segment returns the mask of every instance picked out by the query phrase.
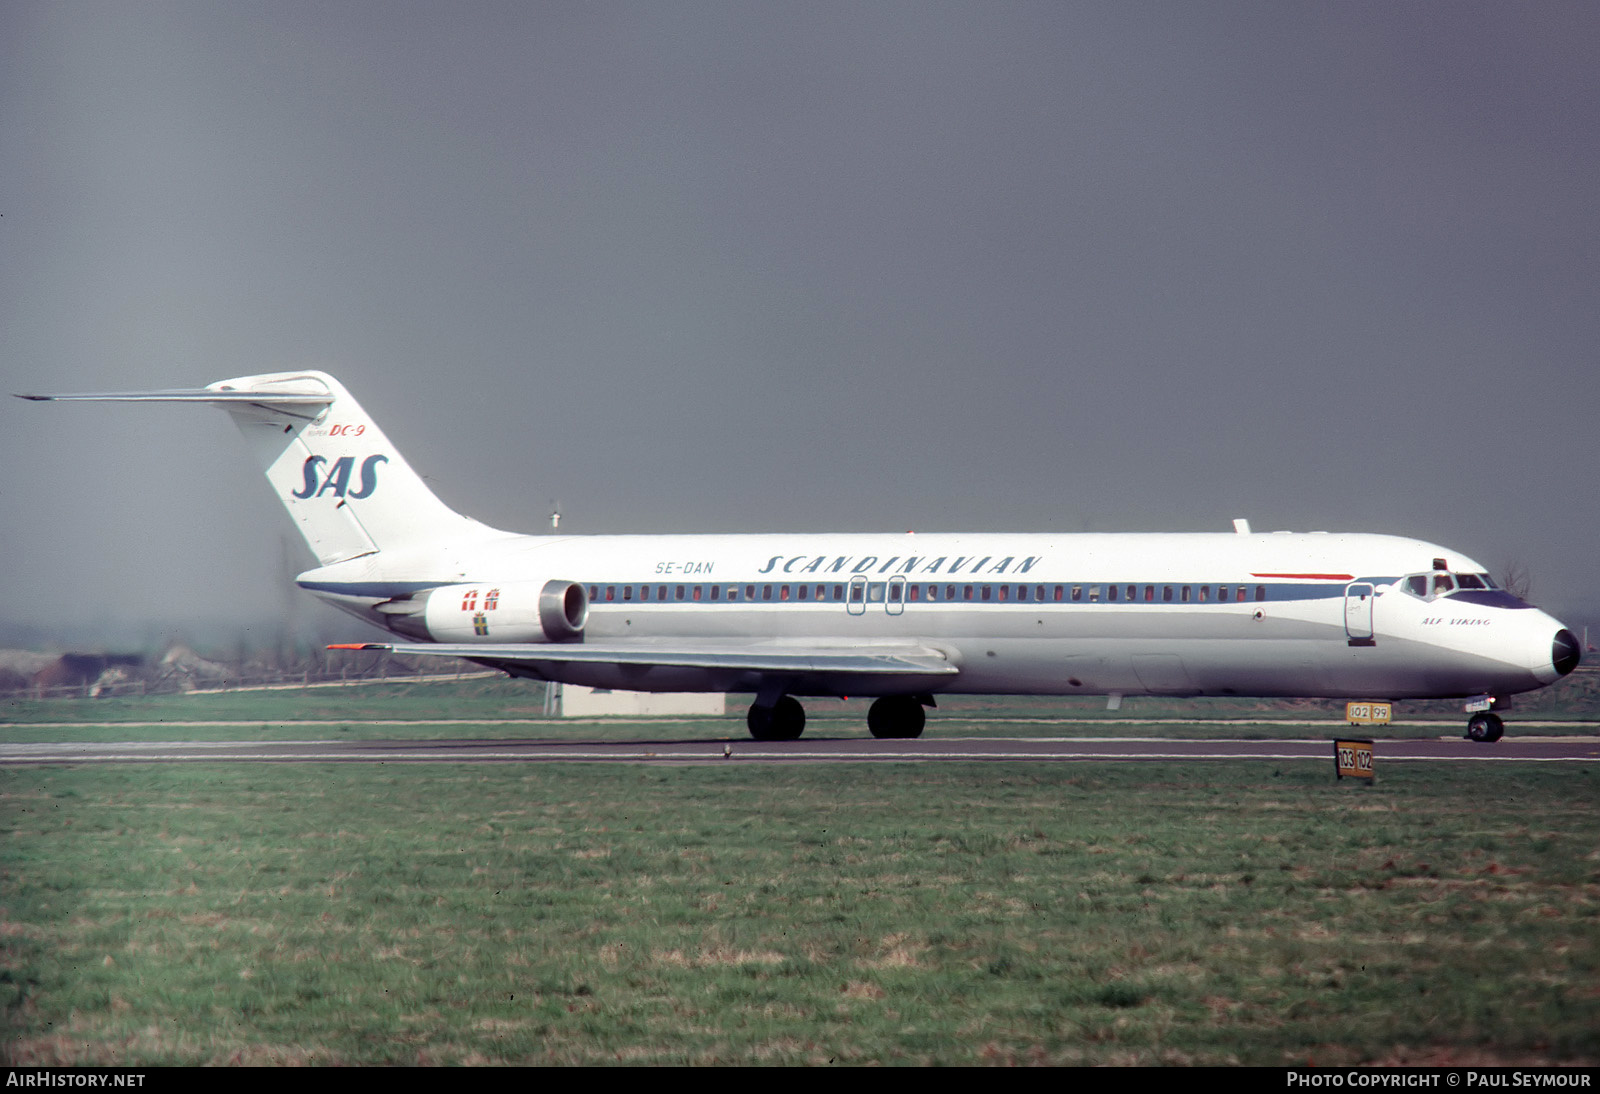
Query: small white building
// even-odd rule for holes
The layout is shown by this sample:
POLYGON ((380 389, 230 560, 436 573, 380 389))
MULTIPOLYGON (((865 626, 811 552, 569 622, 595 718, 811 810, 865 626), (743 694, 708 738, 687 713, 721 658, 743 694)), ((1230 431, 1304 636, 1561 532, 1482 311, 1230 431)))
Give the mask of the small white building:
POLYGON ((718 716, 726 714, 726 695, 719 693, 656 693, 598 689, 566 684, 551 684, 562 717, 602 717, 606 716, 651 717, 718 716))

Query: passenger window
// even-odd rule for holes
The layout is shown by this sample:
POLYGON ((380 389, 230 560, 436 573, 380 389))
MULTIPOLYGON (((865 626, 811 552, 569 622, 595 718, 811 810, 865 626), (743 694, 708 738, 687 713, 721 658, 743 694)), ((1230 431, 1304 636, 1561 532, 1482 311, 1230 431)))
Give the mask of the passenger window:
POLYGON ((693 587, 693 600, 698 601, 702 599, 702 586, 697 585, 693 587))
POLYGON ((1154 600, 1154 586, 1150 586, 1146 585, 1144 592, 1144 597, 1145 601, 1150 602, 1154 600))
POLYGON ((1082 587, 1076 585, 1072 587, 1071 594, 1071 600, 1074 602, 1080 602, 1082 598, 1082 587))
POLYGON ((624 587, 623 601, 627 602, 631 602, 633 597, 633 588, 630 584, 624 587))
POLYGON ((1113 602, 1118 600, 1119 587, 1114 585, 1107 586, 1107 600, 1113 602))
POLYGON ((787 601, 790 596, 790 588, 787 584, 780 587, 780 592, 779 599, 782 601, 787 601))
POLYGON ((685 596, 685 587, 681 585, 675 587, 675 598, 678 602, 684 600, 685 596))
POLYGON ((1171 602, 1173 599, 1173 587, 1169 586, 1163 586, 1163 602, 1171 602))
POLYGON ((719 600, 721 591, 721 585, 710 586, 710 599, 714 601, 719 600))
POLYGON ((1100 586, 1096 585, 1090 585, 1088 591, 1089 602, 1094 603, 1098 602, 1100 598, 1100 586))
POLYGON ((1256 601, 1265 601, 1267 598, 1267 591, 1265 586, 1256 586, 1256 601))

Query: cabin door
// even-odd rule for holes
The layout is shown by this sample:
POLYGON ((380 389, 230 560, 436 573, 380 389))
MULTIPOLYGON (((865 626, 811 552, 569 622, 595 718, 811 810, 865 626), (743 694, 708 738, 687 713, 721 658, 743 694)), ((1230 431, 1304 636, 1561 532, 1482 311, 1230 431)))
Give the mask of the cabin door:
POLYGON ((1369 583, 1352 583, 1346 587, 1344 599, 1344 620, 1348 643, 1352 645, 1375 645, 1373 625, 1373 605, 1375 598, 1375 587, 1369 583))

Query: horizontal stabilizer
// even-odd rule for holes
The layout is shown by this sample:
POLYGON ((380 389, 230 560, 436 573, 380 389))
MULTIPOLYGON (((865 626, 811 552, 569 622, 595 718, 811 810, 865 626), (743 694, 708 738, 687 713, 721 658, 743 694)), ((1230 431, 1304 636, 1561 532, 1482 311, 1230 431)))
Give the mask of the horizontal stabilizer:
POLYGON ((18 398, 34 401, 64 401, 154 403, 186 403, 216 406, 223 409, 246 410, 252 408, 272 411, 287 418, 312 419, 333 401, 333 394, 326 393, 270 391, 193 389, 174 389, 161 391, 51 394, 18 394, 18 398), (291 407, 306 408, 301 412, 292 411, 291 407))
POLYGON ((866 675, 956 675, 960 670, 940 651, 923 646, 847 647, 803 646, 764 647, 708 644, 670 647, 627 644, 516 644, 512 643, 414 644, 361 643, 330 645, 329 650, 385 650, 404 655, 439 656, 486 661, 540 663, 582 663, 729 670, 780 673, 844 673, 866 675))
POLYGON ((267 391, 219 391, 202 388, 198 389, 178 389, 138 392, 18 394, 18 398, 36 401, 166 402, 192 402, 224 405, 269 402, 275 404, 300 405, 327 405, 334 399, 330 394, 290 393, 267 391))
POLYGON ((139 391, 20 395, 34 401, 207 405, 227 412, 240 430, 272 488, 321 566, 327 566, 388 550, 405 550, 449 540, 479 540, 496 533, 448 509, 431 491, 362 408, 333 376, 315 371, 253 375, 217 381, 205 387, 139 391))

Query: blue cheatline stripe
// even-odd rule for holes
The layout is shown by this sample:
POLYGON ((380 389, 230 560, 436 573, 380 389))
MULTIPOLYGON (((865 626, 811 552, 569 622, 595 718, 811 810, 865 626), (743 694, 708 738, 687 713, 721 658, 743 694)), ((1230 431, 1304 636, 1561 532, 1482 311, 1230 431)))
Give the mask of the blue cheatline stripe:
MULTIPOLYGON (((726 605, 828 603, 881 604, 897 589, 901 598, 888 603, 977 606, 1114 606, 1136 605, 1235 606, 1242 603, 1287 602, 1342 598, 1347 582, 1083 582, 906 582, 872 581, 693 583, 663 582, 599 582, 583 581, 593 604, 693 604, 701 607, 726 605), (1217 590, 1226 589, 1226 599, 1217 599, 1217 590), (860 590, 860 599, 852 599, 852 588, 860 590), (819 587, 824 591, 820 600, 813 595, 819 587), (1111 588, 1117 589, 1117 599, 1108 597, 1111 588), (807 590, 807 599, 801 599, 799 589, 807 590), (1245 590, 1244 600, 1237 599, 1240 588, 1245 590), (1185 587, 1190 591, 1188 600, 1182 599, 1185 587), (1201 588, 1208 598, 1199 600, 1201 588)), ((473 581, 343 582, 309 581, 299 583, 306 591, 396 600, 446 585, 473 585, 473 581)), ((1394 582, 1394 577, 1364 577, 1354 581, 1378 586, 1394 582)), ((477 581, 486 591, 496 583, 477 581)))
MULTIPOLYGON (((1165 582, 1116 582, 1117 599, 1109 598, 1110 583, 909 582, 899 587, 902 598, 889 602, 938 605, 953 604, 977 606, 1014 605, 1159 605, 1224 606, 1245 603, 1282 602, 1342 598, 1347 583, 1191 583, 1165 582), (1217 589, 1227 589, 1226 599, 1216 599, 1217 589), (1241 586, 1246 591, 1243 601, 1237 597, 1241 586), (1200 599, 1200 589, 1206 589, 1206 599, 1200 599), (1185 587, 1190 597, 1183 600, 1185 587)), ((693 603, 701 606, 748 603, 883 603, 894 587, 883 581, 854 584, 861 597, 852 598, 852 584, 839 582, 643 583, 584 581, 594 604, 624 604, 693 603), (819 599, 812 592, 820 588, 824 593, 819 599)), ((1372 585, 1389 584, 1394 577, 1357 579, 1372 585)))

